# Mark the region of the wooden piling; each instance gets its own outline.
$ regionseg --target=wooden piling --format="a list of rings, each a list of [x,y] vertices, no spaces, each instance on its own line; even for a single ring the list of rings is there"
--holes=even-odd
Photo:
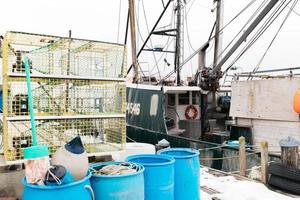
[[[239,140],[239,158],[240,174],[242,176],[246,176],[246,156],[245,141],[245,137],[240,137]]]
[[[268,182],[268,163],[269,159],[268,154],[268,143],[267,141],[263,141],[260,143],[261,147],[261,181],[265,184],[269,183]]]
[[[290,147],[286,146],[282,146],[281,149],[281,157],[282,163],[285,167],[286,166],[297,168],[299,167],[299,150],[298,146],[292,146]]]

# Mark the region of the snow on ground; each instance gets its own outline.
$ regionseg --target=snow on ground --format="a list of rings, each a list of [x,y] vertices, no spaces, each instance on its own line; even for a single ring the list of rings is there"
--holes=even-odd
[[[268,189],[267,187],[260,183],[252,181],[242,180],[238,180],[231,176],[224,176],[218,177],[213,175],[209,173],[207,168],[201,168],[200,183],[201,187],[205,186],[221,193],[217,194],[209,194],[202,190],[201,191],[201,200],[212,200],[212,197],[216,197],[221,200],[291,200],[300,199],[300,198],[294,198],[286,196]]]

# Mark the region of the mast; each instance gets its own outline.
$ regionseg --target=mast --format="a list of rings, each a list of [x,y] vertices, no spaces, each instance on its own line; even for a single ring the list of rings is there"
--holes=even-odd
[[[215,32],[215,36],[214,55],[214,65],[212,66],[217,66],[221,58],[222,48],[222,38],[223,40],[222,34],[220,31],[223,27],[223,21],[224,5],[224,1],[222,0],[214,0],[215,3],[216,1],[216,21]],[[212,93],[212,103],[213,107],[215,107],[217,106],[216,97],[216,93],[214,90]]]
[[[176,81],[177,85],[180,85],[181,83],[180,72],[181,74],[180,67],[183,60],[183,46],[184,48],[183,41],[183,36],[184,38],[183,31],[183,5],[182,0],[177,0],[177,5],[176,9],[177,13],[176,26],[176,35],[175,58],[175,62],[174,64],[177,77]]]
[[[215,0],[213,1],[217,2],[216,9],[216,18],[215,35],[215,39],[214,56],[214,66],[216,66],[220,60],[221,59],[222,45],[222,38],[223,40],[222,34],[220,31],[223,27],[223,23],[224,5],[224,1],[222,0]]]
[[[138,68],[137,54],[136,47],[136,34],[135,17],[135,4],[134,0],[128,0],[129,2],[129,14],[130,22],[131,38],[131,42],[132,60],[132,65],[134,70],[133,83],[137,83],[139,75]]]
[[[232,47],[227,53],[213,69],[212,72],[213,75],[219,73],[217,72],[221,70],[221,68],[225,63],[231,56],[240,46],[247,38],[252,32],[261,22],[268,14],[274,7],[279,1],[280,0],[270,0],[269,2],[259,14],[253,21],[240,37]]]

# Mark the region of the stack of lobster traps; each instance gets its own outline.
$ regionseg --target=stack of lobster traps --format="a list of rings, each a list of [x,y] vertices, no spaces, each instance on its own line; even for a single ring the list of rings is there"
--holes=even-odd
[[[23,160],[23,148],[31,146],[31,130],[28,105],[28,96],[26,84],[25,68],[23,60],[27,56],[30,61],[30,69],[31,83],[38,138],[40,144],[46,144],[53,152],[76,135],[80,135],[88,153],[96,153],[110,151],[118,151],[122,149],[126,140],[125,105],[126,88],[125,83],[126,61],[126,49],[124,45],[89,40],[16,32],[7,32],[4,38],[3,45],[3,128],[4,155],[7,161]]]

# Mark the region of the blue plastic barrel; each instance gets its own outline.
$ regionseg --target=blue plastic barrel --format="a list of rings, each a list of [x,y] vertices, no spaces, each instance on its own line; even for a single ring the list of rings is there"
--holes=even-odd
[[[175,179],[174,196],[174,200],[196,200],[200,199],[200,168],[199,155],[199,151],[191,149],[183,148],[171,148],[167,149],[163,149],[158,153],[162,155],[167,155],[175,158]]]
[[[26,178],[24,176],[23,181],[22,181],[25,187],[23,193],[22,200],[59,200],[94,200],[94,195],[89,180],[91,176],[91,172],[83,179],[78,181],[63,185],[59,186],[41,186],[29,184],[26,182]]]
[[[145,168],[144,176],[145,178],[145,200],[174,200],[174,166],[175,160],[171,157],[160,155],[142,154],[144,155],[135,155],[127,157],[127,161],[142,164]]]
[[[106,175],[94,174],[91,179],[91,184],[94,191],[96,200],[144,200],[144,178],[143,174],[144,170],[144,167],[140,165],[137,165],[139,169],[136,173],[123,175]],[[100,168],[107,165],[114,164],[119,164],[119,162],[105,162],[101,163],[98,163],[91,166],[91,168],[96,169]]]

